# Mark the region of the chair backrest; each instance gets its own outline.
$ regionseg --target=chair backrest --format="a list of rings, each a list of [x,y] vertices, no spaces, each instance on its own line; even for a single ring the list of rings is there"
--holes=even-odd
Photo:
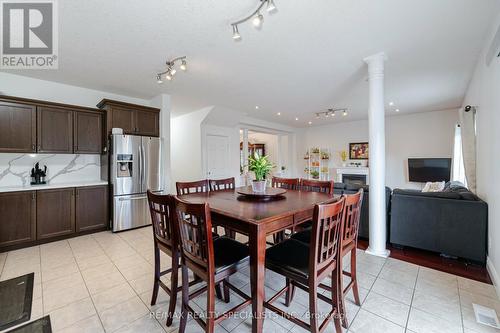
[[[176,182],[176,186],[177,192],[178,195],[182,195],[194,193],[205,193],[209,191],[209,187],[208,180],[204,180],[189,182]]]
[[[334,191],[334,181],[321,181],[313,180],[301,179],[300,188],[300,189],[304,191],[315,192],[320,192],[328,194],[333,195]]]
[[[186,264],[197,273],[201,272],[209,274],[215,270],[214,265],[214,255],[212,233],[211,231],[212,227],[209,205],[207,203],[197,204],[189,203],[175,197],[175,205],[176,217],[175,222],[177,229],[181,252]]]
[[[312,228],[310,258],[310,272],[315,272],[316,276],[320,275],[323,271],[330,270],[336,267],[338,257],[340,248],[341,235],[341,231],[343,220],[343,210],[346,199],[342,198],[335,202],[326,204],[316,205],[314,209],[313,222]]]
[[[293,190],[297,190],[299,189],[300,179],[298,178],[288,178],[272,177],[272,187],[277,188],[281,188]]]
[[[174,225],[173,221],[175,217],[174,206],[174,198],[170,195],[161,195],[155,194],[148,190],[147,193],[149,207],[152,221],[155,240],[159,241],[173,248],[178,244]]]
[[[358,233],[362,202],[363,198],[363,189],[360,189],[357,193],[349,195],[344,195],[345,200],[344,215],[344,219],[342,235],[342,247],[343,247],[353,242],[357,241]]]
[[[236,178],[232,177],[230,178],[214,180],[209,180],[210,186],[210,191],[220,191],[224,190],[235,189],[235,179]]]

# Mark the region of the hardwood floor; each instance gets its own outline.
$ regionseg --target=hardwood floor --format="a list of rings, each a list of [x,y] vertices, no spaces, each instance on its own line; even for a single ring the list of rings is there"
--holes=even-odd
[[[406,248],[402,249],[396,248],[388,244],[388,248],[391,252],[390,257],[422,266],[463,277],[486,283],[493,284],[485,266],[468,263],[462,260],[452,259],[441,257],[438,253],[411,248]],[[358,248],[364,250],[368,247],[368,241],[360,239],[358,241]]]

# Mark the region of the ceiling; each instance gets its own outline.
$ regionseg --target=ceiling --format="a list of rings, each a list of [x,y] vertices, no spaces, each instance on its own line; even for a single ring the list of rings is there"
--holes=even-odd
[[[255,30],[249,22],[240,26],[239,30],[243,38],[239,43],[232,40],[230,23],[251,13],[258,6],[258,0],[150,0],[146,1],[126,0],[67,0],[59,2],[59,70],[9,71],[18,74],[147,99],[162,93],[172,94],[174,114],[181,114],[211,105],[218,105],[246,113],[250,116],[297,127],[322,124],[337,121],[367,118],[368,94],[366,67],[362,58],[384,50],[389,58],[386,64],[386,100],[395,102],[395,106],[386,110],[392,114],[397,106],[402,114],[454,108],[460,105],[487,32],[500,8],[500,0],[285,0],[275,0],[279,12],[270,15],[266,13],[262,30]],[[188,61],[188,72],[177,74],[175,81],[156,84],[155,73],[164,69],[166,59],[186,54]],[[349,108],[348,116],[333,119],[316,119],[314,113],[331,107]]]

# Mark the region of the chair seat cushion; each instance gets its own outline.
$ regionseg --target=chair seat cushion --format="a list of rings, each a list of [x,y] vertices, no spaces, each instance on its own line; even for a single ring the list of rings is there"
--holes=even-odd
[[[309,275],[309,246],[306,244],[294,239],[288,239],[266,250],[266,267],[278,273],[292,278],[297,277],[308,279]]]
[[[237,241],[227,237],[223,236],[219,237],[213,241],[214,251],[214,257],[216,273],[220,272],[233,266],[243,262],[249,258],[249,250],[247,246]]]
[[[291,234],[291,238],[301,242],[304,243],[309,244],[311,239],[311,229],[306,229],[306,230],[298,232],[292,235]]]

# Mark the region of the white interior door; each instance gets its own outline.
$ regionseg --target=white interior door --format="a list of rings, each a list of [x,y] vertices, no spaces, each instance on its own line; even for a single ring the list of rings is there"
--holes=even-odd
[[[207,142],[206,140],[207,176],[209,179],[213,179],[226,178],[230,176],[230,168],[229,163],[230,159],[229,140],[229,136],[210,135],[206,135]]]

